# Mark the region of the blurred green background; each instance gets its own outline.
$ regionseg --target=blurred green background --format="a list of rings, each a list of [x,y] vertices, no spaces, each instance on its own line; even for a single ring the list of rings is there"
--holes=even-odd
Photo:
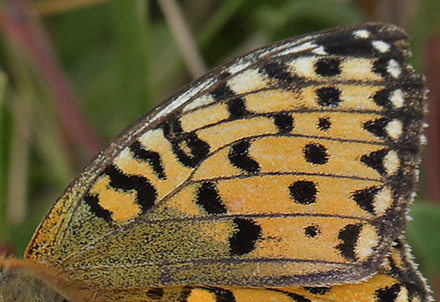
[[[232,0],[219,1],[211,0],[154,1],[140,0],[0,0],[0,11],[0,251],[16,253],[21,256],[27,243],[41,220],[52,204],[71,180],[94,154],[137,117],[190,81],[207,70],[238,55],[277,40],[334,26],[371,21],[394,23],[404,27],[412,37],[413,57],[408,61],[420,72],[427,74],[430,88],[430,127],[427,133],[429,141],[422,169],[420,191],[412,210],[407,235],[423,271],[438,295],[440,287],[440,125],[436,118],[439,114],[440,60],[440,0],[353,1],[321,0],[292,1]]]

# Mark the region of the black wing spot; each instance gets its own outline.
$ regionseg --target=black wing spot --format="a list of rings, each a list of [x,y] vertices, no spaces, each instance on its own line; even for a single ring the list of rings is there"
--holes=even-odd
[[[215,301],[220,302],[236,302],[236,300],[232,292],[226,289],[224,289],[216,287],[193,287],[185,286],[182,290],[179,297],[178,301],[181,302],[188,302],[188,299],[193,291],[196,290],[201,290],[208,291],[214,294],[215,296]]]
[[[313,238],[320,234],[321,232],[318,226],[314,225],[310,225],[310,226],[304,228],[304,232],[307,237]]]
[[[205,211],[210,214],[223,214],[227,212],[227,210],[222,202],[221,198],[216,187],[214,183],[210,182],[204,182],[199,188],[197,192],[196,203],[201,206],[202,206]]]
[[[198,138],[195,132],[185,133],[183,131],[179,121],[176,119],[171,119],[161,125],[165,136],[170,142],[174,153],[180,162],[184,165],[191,168],[195,167],[206,158],[209,153],[210,148],[209,144]]]
[[[285,64],[274,62],[265,65],[261,67],[261,70],[271,78],[277,80],[289,82],[293,81],[294,79],[290,73],[288,72],[287,67]]]
[[[98,197],[93,195],[88,194],[84,196],[84,202],[89,206],[91,211],[95,216],[103,219],[108,222],[112,222],[113,221],[112,217],[112,213],[106,209],[100,206]]]
[[[318,143],[308,143],[303,149],[303,153],[306,161],[312,164],[319,165],[327,164],[329,156],[327,152],[327,149],[322,145]]]
[[[148,163],[152,168],[155,174],[159,179],[164,180],[166,179],[166,177],[162,161],[159,153],[154,151],[147,150],[139,143],[141,142],[135,142],[129,146],[131,152],[133,153],[134,157],[140,160]]]
[[[361,208],[366,211],[372,214],[376,214],[375,213],[374,201],[376,194],[383,188],[379,186],[373,186],[368,188],[360,190],[355,191],[352,195],[353,198],[360,207]]]
[[[317,191],[315,183],[313,181],[301,180],[300,180],[295,182],[289,186],[290,193],[290,197],[296,202],[303,205],[308,205],[316,202],[316,197]]]
[[[375,292],[376,300],[378,302],[395,302],[398,295],[401,289],[400,285],[396,283],[397,284],[392,285],[392,286],[380,289]]]
[[[323,118],[319,118],[318,123],[318,129],[322,131],[325,131],[331,128],[331,124],[330,119],[329,117],[321,117]]]
[[[249,149],[250,145],[249,141],[242,141],[232,146],[229,152],[228,157],[232,165],[246,172],[251,173],[256,173],[260,171],[260,166],[255,160],[248,156]]]
[[[403,58],[399,57],[398,57],[391,59],[388,57],[384,57],[377,59],[373,64],[373,72],[374,72],[380,75],[385,78],[389,76],[390,76],[388,69],[388,66],[391,60],[393,60],[401,66],[403,62]]]
[[[341,91],[338,89],[334,87],[324,87],[322,88],[316,89],[315,92],[318,98],[317,102],[320,106],[329,107],[334,106],[338,106],[341,102],[340,95],[341,97]]]
[[[388,124],[389,120],[386,118],[381,118],[373,120],[363,123],[363,128],[377,137],[382,138],[386,138],[387,136],[386,127]]]
[[[161,288],[151,288],[153,289],[149,289],[146,294],[148,298],[153,299],[155,299],[160,300],[164,295],[164,290]]]
[[[375,93],[374,97],[373,95],[373,100],[374,100],[376,104],[382,107],[387,109],[391,109],[392,108],[390,98],[391,92],[392,91],[386,88]]]
[[[304,289],[313,294],[318,295],[323,295],[330,291],[331,289],[331,287],[304,287]]]
[[[210,292],[214,293],[216,300],[216,302],[236,302],[236,300],[232,292],[229,290],[217,287],[207,287],[203,289],[205,289],[210,291]]]
[[[366,165],[371,168],[375,169],[379,174],[384,175],[387,173],[383,164],[383,161],[386,155],[388,154],[389,150],[387,149],[383,149],[381,150],[372,152],[368,154],[363,155],[360,160]]]
[[[227,101],[227,108],[230,115],[230,119],[233,120],[245,117],[246,116],[250,115],[250,113],[246,108],[245,102],[243,98],[238,97]]]
[[[284,292],[288,297],[292,299],[296,302],[312,302],[312,301],[300,295],[294,293],[290,293]]]
[[[256,240],[260,239],[261,233],[261,227],[254,221],[250,219],[236,218],[233,220],[235,231],[229,240],[230,244],[230,251],[231,255],[241,256],[250,252],[255,249]]]
[[[157,192],[156,190],[145,177],[134,175],[127,175],[121,172],[117,167],[113,165],[108,165],[105,169],[102,174],[108,175],[110,179],[110,184],[113,188],[120,189],[126,191],[135,190],[137,193],[136,203],[140,206],[142,213],[147,212],[154,204],[157,198]]]
[[[362,226],[362,224],[349,224],[343,229],[339,232],[338,238],[343,242],[335,247],[340,251],[342,256],[348,260],[353,261],[357,261],[357,256],[355,252],[356,243],[357,243]]]
[[[352,32],[347,33],[341,33],[337,35],[327,35],[316,39],[315,43],[323,46],[326,52],[331,55],[349,56],[364,57],[369,57],[373,56],[377,54],[377,50],[373,46],[369,39],[358,39],[354,37]]]
[[[290,75],[287,71],[286,65],[275,62],[273,62],[267,64],[262,67],[262,69],[269,77],[279,79],[289,79]]]
[[[341,73],[341,69],[340,64],[341,63],[340,59],[336,58],[322,58],[315,63],[315,70],[317,74],[324,76],[335,76],[340,74]]]
[[[180,295],[178,301],[181,302],[187,302],[189,297],[190,296],[192,291],[195,288],[188,286],[186,286],[181,290]]]
[[[282,113],[278,113],[273,116],[274,122],[278,129],[280,133],[288,133],[292,131],[293,130],[293,126],[294,120],[291,114],[290,114],[286,112],[280,112]]]
[[[212,90],[211,94],[214,99],[214,100],[219,101],[234,97],[236,95],[234,91],[224,82],[221,82],[217,87]]]
[[[390,58],[384,57],[376,60],[373,64],[373,71],[378,74],[384,77],[388,76],[387,66],[388,66],[389,59]]]

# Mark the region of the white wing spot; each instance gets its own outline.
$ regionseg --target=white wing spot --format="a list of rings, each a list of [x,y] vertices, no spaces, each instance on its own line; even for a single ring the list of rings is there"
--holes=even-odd
[[[362,228],[357,240],[355,248],[355,253],[358,257],[360,261],[363,261],[371,256],[375,249],[379,243],[379,238],[375,229],[372,225],[364,224]]]
[[[398,295],[395,300],[396,302],[407,301],[409,300],[409,296],[408,291],[406,287],[402,286],[399,291]]]
[[[128,147],[127,147],[121,151],[119,155],[115,158],[113,163],[117,165],[119,167],[123,167],[128,165],[129,161],[133,159],[133,156],[132,156]]]
[[[372,42],[373,47],[379,51],[379,52],[384,53],[388,52],[390,49],[390,45],[387,43],[383,41],[377,40],[373,41]]]
[[[388,153],[383,160],[383,164],[386,171],[388,175],[394,175],[398,170],[400,165],[400,161],[398,155],[396,151],[389,151]]]
[[[400,108],[404,105],[405,99],[404,93],[402,90],[398,89],[396,90],[395,90],[391,93],[390,100],[394,107],[399,108]]]
[[[384,188],[378,192],[375,196],[374,201],[374,205],[375,213],[380,216],[384,214],[385,214],[386,210],[390,208],[393,204],[393,200],[391,191],[387,188]]]
[[[320,46],[316,48],[317,49],[312,50],[312,53],[319,55],[325,55],[329,54],[325,51],[323,46]]]
[[[402,134],[403,130],[403,126],[401,121],[396,119],[393,120],[387,124],[386,129],[386,131],[391,138],[395,140],[399,138]]]
[[[211,95],[209,94],[205,94],[195,99],[187,105],[184,107],[183,112],[186,112],[193,109],[206,105],[208,105],[214,102],[215,101]]]
[[[387,72],[393,76],[394,78],[398,78],[399,77],[401,73],[401,69],[399,63],[395,60],[390,60],[388,63],[387,68]]]
[[[229,79],[228,82],[229,87],[237,94],[247,93],[253,91],[264,88],[266,86],[266,82],[264,78],[258,71],[254,69],[250,69],[243,72]]]
[[[362,29],[354,31],[354,36],[358,38],[365,39],[369,37],[371,36],[369,35],[371,35],[369,31],[364,29]]]
[[[420,137],[420,141],[421,145],[426,145],[427,143],[427,138],[426,136],[422,134]]]
[[[315,64],[315,58],[313,57],[302,57],[296,59],[289,63],[289,65],[291,72],[304,77],[312,77],[312,78],[316,76],[315,71],[314,62]]]

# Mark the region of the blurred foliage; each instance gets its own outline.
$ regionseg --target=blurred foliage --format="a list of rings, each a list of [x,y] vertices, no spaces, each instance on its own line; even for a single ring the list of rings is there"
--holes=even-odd
[[[191,80],[173,36],[157,2],[144,0],[83,1],[81,5],[59,8],[60,0],[42,0],[31,2],[44,29],[54,50],[53,58],[58,62],[79,101],[79,106],[104,146],[113,137],[140,115]],[[26,52],[3,29],[0,44],[0,67],[4,73],[0,75],[0,242],[11,242],[18,254],[22,253],[33,232],[53,202],[72,178],[88,160],[86,149],[65,139],[65,130],[60,127],[56,103],[44,81]],[[311,0],[304,1],[280,0],[273,1],[253,0],[183,0],[178,2],[193,34],[198,47],[208,66],[213,67],[242,53],[277,40],[330,27],[376,20],[384,14],[373,13],[378,1]],[[440,276],[440,211],[438,206],[417,201],[407,233],[417,255],[417,259],[429,276]],[[416,1],[404,25],[413,38],[414,54],[411,62],[419,72],[428,64],[423,54],[427,38],[440,31],[439,12],[439,0]],[[16,220],[5,210],[12,191],[21,192],[24,197],[23,207]],[[1,1],[0,6],[4,13],[8,12],[7,1]],[[20,168],[21,179],[10,176]],[[22,162],[17,154],[29,159]],[[8,82],[4,90],[4,78]]]
[[[438,236],[440,228],[440,207],[433,205],[420,203],[416,203],[411,210],[411,215],[413,218],[408,224],[406,232],[407,236],[411,239],[412,246],[414,251],[418,257],[417,259],[422,269],[430,275],[440,272],[440,263],[439,259],[440,251],[440,241]]]

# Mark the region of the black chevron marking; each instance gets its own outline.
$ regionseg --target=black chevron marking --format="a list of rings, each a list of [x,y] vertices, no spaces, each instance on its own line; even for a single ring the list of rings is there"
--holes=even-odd
[[[184,133],[179,121],[176,119],[170,119],[162,124],[162,128],[164,132],[164,136],[169,140],[172,146],[173,151],[176,156],[181,163],[186,166],[192,168],[196,167],[199,163],[205,159],[209,152],[210,146],[205,142],[197,137],[197,134],[194,132]]]
[[[154,204],[157,198],[157,194],[156,190],[150,183],[147,179],[141,176],[135,175],[127,175],[121,172],[115,165],[110,165],[105,168],[106,169],[102,172],[110,177],[110,184],[113,188],[120,189],[126,191],[135,190],[137,193],[137,197],[136,201],[139,205],[143,213],[147,212]]]
[[[232,165],[246,172],[251,173],[256,173],[261,169],[258,163],[248,155],[250,145],[249,141],[241,141],[231,147],[228,157]]]
[[[164,180],[166,179],[166,177],[162,161],[159,153],[153,151],[147,150],[142,146],[140,142],[135,142],[129,146],[131,152],[133,153],[134,157],[140,160],[148,163],[152,168],[155,174],[159,179]]]

